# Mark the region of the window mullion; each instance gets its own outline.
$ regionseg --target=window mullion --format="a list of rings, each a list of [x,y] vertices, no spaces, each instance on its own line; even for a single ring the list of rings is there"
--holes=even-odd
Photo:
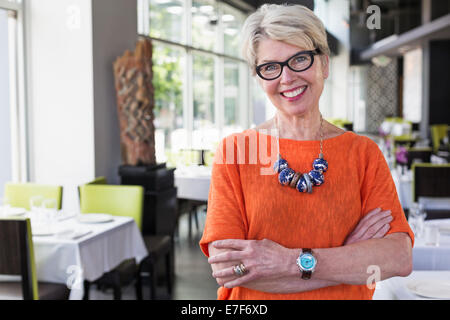
[[[187,144],[190,149],[193,143],[193,130],[194,118],[193,95],[193,59],[192,52],[189,48],[185,48],[186,52],[185,58],[186,60],[185,77],[185,83],[183,84],[184,94],[185,99],[184,100],[183,109],[184,127],[186,128],[187,136]],[[184,2],[185,8],[183,18],[184,16],[184,41],[187,45],[191,45],[192,41],[191,27],[192,21],[192,0],[185,0]]]

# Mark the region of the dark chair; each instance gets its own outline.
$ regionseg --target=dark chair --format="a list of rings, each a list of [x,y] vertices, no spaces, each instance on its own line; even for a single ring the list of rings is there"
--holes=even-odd
[[[38,282],[37,279],[31,228],[30,219],[0,219],[0,274],[5,275],[10,275],[21,276],[21,281],[0,281],[0,299],[5,300],[67,300],[69,297],[70,291],[65,284],[61,284]]]
[[[188,233],[190,240],[192,237],[192,220],[194,220],[196,227],[197,232],[199,231],[198,212],[199,208],[207,205],[207,201],[196,200],[184,199],[177,199],[178,207],[177,214],[176,231],[179,235],[179,220],[183,214],[188,214]]]
[[[421,197],[436,198],[450,198],[450,164],[413,163],[412,167],[413,175],[413,201],[418,202]],[[450,218],[450,208],[441,208],[443,209],[427,210],[427,219]]]
[[[125,260],[117,267],[111,271],[106,273],[99,279],[95,281],[100,287],[112,287],[114,291],[114,299],[121,300],[121,288],[136,278],[136,294],[138,299],[142,299],[142,293],[143,273],[148,270],[150,283],[150,296],[153,300],[156,296],[155,290],[156,282],[156,263],[165,256],[167,286],[169,294],[172,293],[171,264],[171,256],[173,252],[173,244],[172,237],[168,235],[144,235],[143,238],[149,254],[137,265],[133,259]],[[142,186],[89,184],[80,187],[80,202],[81,212],[88,214],[91,212],[101,212],[116,215],[133,217],[139,229],[142,230],[142,218],[144,190]],[[84,299],[89,299],[88,293],[89,289],[89,282],[85,282],[85,295]]]
[[[430,163],[431,159],[432,152],[432,148],[430,147],[428,148],[408,148],[407,151],[407,158],[408,160],[407,165],[408,169],[411,169],[411,167],[415,160],[418,160],[423,163]]]

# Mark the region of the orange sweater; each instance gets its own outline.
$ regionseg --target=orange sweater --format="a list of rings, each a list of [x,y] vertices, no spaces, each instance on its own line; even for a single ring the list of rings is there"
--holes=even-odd
[[[250,141],[264,138],[267,143],[267,153],[270,148],[270,137],[251,129],[238,134],[234,134],[225,138],[217,150],[213,166],[206,223],[200,246],[205,255],[209,256],[208,243],[221,239],[270,239],[288,248],[329,248],[342,246],[347,236],[356,226],[361,218],[370,211],[378,207],[384,210],[390,209],[394,218],[389,233],[400,232],[408,233],[413,242],[414,237],[405,217],[387,164],[377,145],[370,139],[351,132],[347,132],[337,137],[324,140],[323,145],[324,159],[328,160],[329,168],[324,174],[324,184],[313,188],[313,194],[300,193],[296,189],[280,185],[277,174],[261,175],[261,168],[269,168],[267,161],[252,161],[252,157],[248,155]],[[229,289],[220,286],[217,299],[251,299],[255,300],[274,299],[371,299],[374,291],[363,285],[349,285],[343,284],[300,293],[284,294],[267,293],[240,287]],[[294,171],[309,172],[312,168],[313,160],[319,156],[319,141],[300,141],[288,139],[280,139],[280,153]],[[234,161],[226,161],[226,147],[234,149]],[[236,161],[245,152],[246,161]]]

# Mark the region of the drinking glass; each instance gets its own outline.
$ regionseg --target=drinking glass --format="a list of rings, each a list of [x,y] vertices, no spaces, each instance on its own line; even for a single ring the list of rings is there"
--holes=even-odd
[[[414,202],[411,207],[408,218],[408,223],[409,223],[412,230],[417,238],[421,238],[423,236],[425,219],[427,215],[424,209],[423,204]]]
[[[32,222],[38,223],[42,223],[43,222],[42,205],[45,197],[37,195],[39,196],[34,196],[30,198],[30,208],[32,220]]]
[[[424,229],[424,233],[425,243],[426,245],[435,246],[439,246],[439,236],[440,238],[439,227],[437,226],[432,225],[430,226],[426,226]]]
[[[54,228],[55,226],[57,215],[57,203],[56,199],[50,198],[42,200],[42,208],[41,208],[44,221],[43,222],[50,228]]]

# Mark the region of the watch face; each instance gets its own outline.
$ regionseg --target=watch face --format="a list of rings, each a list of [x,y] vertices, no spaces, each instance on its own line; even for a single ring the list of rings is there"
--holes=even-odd
[[[316,262],[315,257],[310,254],[302,254],[300,258],[300,263],[302,268],[306,271],[308,271],[314,269]]]

